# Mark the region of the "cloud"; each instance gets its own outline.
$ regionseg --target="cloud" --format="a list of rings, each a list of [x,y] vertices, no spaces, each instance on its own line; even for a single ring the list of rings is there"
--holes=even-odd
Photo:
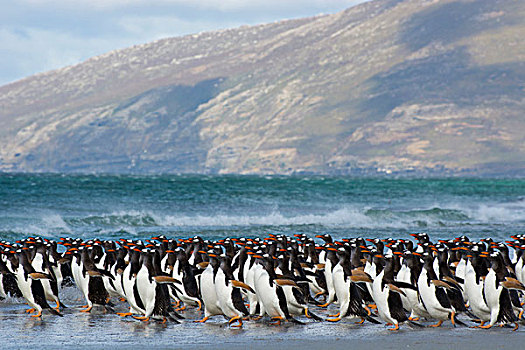
[[[366,0],[200,0],[196,1],[180,0],[158,0],[153,3],[148,0],[0,0],[0,40],[2,47],[0,54],[0,85],[40,72],[78,63],[89,58],[115,49],[122,48],[163,38],[219,29],[237,27],[244,24],[251,25],[285,19],[316,15],[320,13],[333,13]]]

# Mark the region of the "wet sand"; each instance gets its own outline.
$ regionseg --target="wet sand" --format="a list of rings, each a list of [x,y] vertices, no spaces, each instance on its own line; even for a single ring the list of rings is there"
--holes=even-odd
[[[69,287],[65,292],[64,302],[71,307],[63,312],[64,317],[58,317],[45,312],[43,319],[29,317],[25,312],[27,306],[16,300],[0,301],[0,348],[5,349],[54,348],[123,349],[139,348],[170,349],[267,349],[308,349],[312,348],[333,349],[367,348],[382,349],[500,349],[504,348],[513,349],[523,348],[525,341],[525,326],[521,325],[519,330],[513,333],[510,329],[497,327],[489,330],[471,329],[463,327],[453,328],[449,321],[440,328],[413,328],[404,324],[398,332],[390,332],[384,324],[378,325],[367,323],[358,326],[352,319],[346,319],[338,323],[314,322],[303,317],[298,319],[308,324],[300,325],[286,323],[281,326],[270,326],[267,321],[246,321],[242,329],[228,328],[224,318],[216,316],[204,324],[197,324],[192,321],[202,317],[200,313],[190,310],[184,313],[186,320],[182,320],[182,324],[171,324],[164,325],[154,322],[146,323],[97,310],[92,314],[80,313],[77,291]],[[115,310],[123,312],[126,308],[126,303],[117,303]],[[312,308],[318,314],[326,318],[327,311]],[[328,310],[332,313],[336,308]]]

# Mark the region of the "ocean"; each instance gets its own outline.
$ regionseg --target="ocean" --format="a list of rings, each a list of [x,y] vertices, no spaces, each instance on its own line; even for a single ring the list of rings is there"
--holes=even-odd
[[[475,239],[490,237],[500,241],[525,230],[525,180],[507,179],[408,179],[320,177],[195,176],[123,176],[2,174],[0,178],[0,239],[11,241],[33,235],[56,239],[62,236],[89,238],[147,238],[156,233],[175,238],[199,235],[208,239],[263,236],[269,233],[306,234],[330,233],[337,238],[357,236],[370,237],[404,237],[413,232],[427,232],[434,239],[454,237],[465,234]],[[405,324],[398,332],[390,332],[384,324],[355,324],[352,318],[338,323],[305,321],[305,326],[286,323],[279,327],[271,326],[266,321],[246,321],[242,329],[228,328],[226,321],[218,315],[204,324],[193,323],[203,316],[193,308],[185,312],[183,323],[163,325],[153,322],[145,323],[98,309],[89,314],[79,312],[83,300],[76,287],[67,287],[60,291],[62,300],[69,308],[63,310],[64,318],[45,313],[41,319],[30,317],[22,300],[9,298],[0,302],[0,349],[70,348],[98,348],[128,349],[132,348],[251,349],[285,348],[301,350],[307,348],[341,349],[378,347],[382,349],[416,348],[422,350],[437,348],[466,349],[519,348],[523,343],[524,326],[516,332],[497,327],[487,330],[453,327],[449,322],[438,328],[415,328]],[[314,308],[316,313],[324,318],[337,312],[337,306],[331,305],[329,310]],[[115,300],[115,311],[126,312],[128,304]]]
[[[501,241],[513,234],[525,232],[525,179],[405,179],[304,176],[282,177],[248,176],[211,176],[189,175],[144,176],[25,174],[2,174],[0,178],[0,239],[13,240],[33,235],[54,238],[65,236],[112,239],[123,237],[137,239],[160,233],[170,237],[190,237],[199,235],[206,239],[243,236],[252,237],[275,233],[289,234],[304,233],[311,235],[327,232],[337,238],[361,236],[366,237],[405,237],[414,232],[426,232],[436,239],[455,237],[464,234],[477,239],[488,236]]]

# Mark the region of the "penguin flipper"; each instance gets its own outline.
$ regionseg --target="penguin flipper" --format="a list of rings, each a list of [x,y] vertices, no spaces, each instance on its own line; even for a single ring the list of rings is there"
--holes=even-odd
[[[364,317],[366,320],[374,324],[381,324],[381,322],[377,320],[372,317],[367,315],[367,316]]]

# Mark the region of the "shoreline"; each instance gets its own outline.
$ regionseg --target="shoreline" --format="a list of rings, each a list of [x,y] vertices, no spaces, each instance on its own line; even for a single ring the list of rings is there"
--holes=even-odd
[[[308,322],[304,325],[285,323],[281,326],[270,326],[268,321],[246,321],[242,329],[229,328],[226,321],[221,317],[215,317],[203,324],[197,324],[192,321],[200,318],[201,313],[193,309],[184,313],[186,319],[180,324],[171,323],[165,326],[155,322],[146,323],[108,313],[104,313],[99,310],[92,314],[83,314],[75,303],[76,291],[70,288],[67,292],[67,304],[69,308],[64,311],[64,317],[58,317],[45,313],[42,320],[35,319],[26,314],[24,304],[14,300],[0,302],[0,318],[3,336],[0,342],[2,349],[60,348],[71,347],[87,349],[112,348],[113,350],[134,348],[163,349],[171,348],[192,349],[263,349],[272,348],[303,349],[315,348],[332,349],[364,348],[389,349],[466,349],[470,348],[483,349],[519,348],[523,346],[525,328],[523,324],[515,333],[509,328],[496,327],[486,330],[461,327],[454,328],[449,322],[438,328],[413,328],[406,324],[401,325],[400,330],[395,332],[389,331],[387,326],[368,323],[361,325],[354,324],[355,319],[345,319],[338,323],[314,322],[301,317],[301,321]],[[336,309],[325,310],[314,308],[313,310],[324,318]],[[125,310],[125,303],[118,303],[115,311]],[[421,322],[427,325],[432,322]]]

